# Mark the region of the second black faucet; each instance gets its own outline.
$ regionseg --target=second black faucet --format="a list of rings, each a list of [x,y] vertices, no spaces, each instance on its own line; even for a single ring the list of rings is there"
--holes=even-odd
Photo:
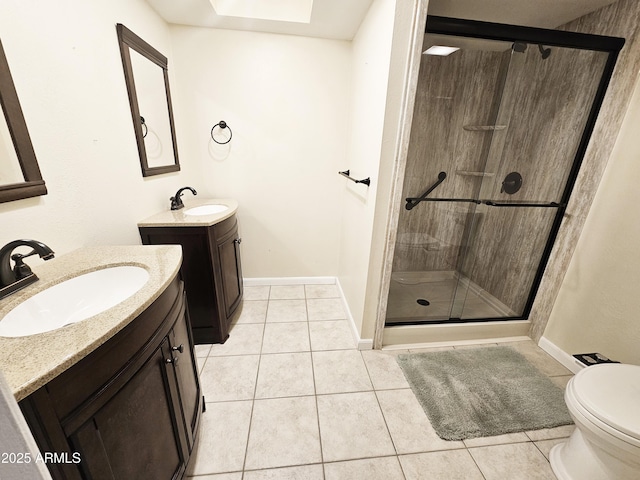
[[[173,197],[170,197],[171,205],[171,210],[176,210],[183,209],[184,205],[181,199],[184,190],[190,190],[194,196],[198,194],[195,189],[191,187],[187,186],[188,187],[183,187],[179,189]]]

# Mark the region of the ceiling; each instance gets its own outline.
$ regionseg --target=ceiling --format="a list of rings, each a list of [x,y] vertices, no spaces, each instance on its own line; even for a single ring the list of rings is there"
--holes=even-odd
[[[216,13],[210,0],[147,0],[154,10],[169,23],[203,27],[210,27],[223,29],[256,31],[317,37],[350,40],[354,37],[373,0],[313,0],[311,19],[309,23],[269,20],[223,16]],[[347,3],[349,8],[344,8]],[[257,0],[263,2],[267,0]]]
[[[217,13],[212,4],[223,0],[147,0],[154,10],[169,23],[176,24],[224,29],[256,31],[336,39],[351,40],[355,35],[373,0],[313,0],[313,4],[310,23],[236,17]],[[612,3],[617,0],[429,0],[429,14],[436,15],[546,28],[553,28]],[[271,0],[280,5],[285,0]]]

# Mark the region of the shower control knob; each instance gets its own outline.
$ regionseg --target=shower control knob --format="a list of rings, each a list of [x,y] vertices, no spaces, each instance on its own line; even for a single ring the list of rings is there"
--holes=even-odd
[[[519,172],[512,172],[507,175],[502,183],[501,193],[513,194],[518,192],[522,185],[523,179]]]

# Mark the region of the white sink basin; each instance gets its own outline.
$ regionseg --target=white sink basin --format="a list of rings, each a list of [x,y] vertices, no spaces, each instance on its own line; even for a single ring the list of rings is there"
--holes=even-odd
[[[21,337],[51,331],[67,325],[85,320],[121,303],[139,290],[148,281],[149,273],[144,268],[133,266],[114,266],[77,276],[42,291],[21,303],[0,320],[0,336],[9,337]]]
[[[229,208],[227,205],[217,204],[210,204],[206,205],[203,205],[185,210],[184,213],[186,215],[199,216],[215,214],[220,213],[225,211]]]

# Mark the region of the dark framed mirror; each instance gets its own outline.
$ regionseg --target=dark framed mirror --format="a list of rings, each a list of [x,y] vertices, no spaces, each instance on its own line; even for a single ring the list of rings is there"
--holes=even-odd
[[[0,116],[0,203],[48,194],[46,186],[41,174],[22,111],[3,48],[0,41],[0,106],[3,112]]]
[[[134,130],[138,149],[143,177],[178,171],[180,170],[169,85],[167,58],[121,23],[116,25],[130,105]]]

